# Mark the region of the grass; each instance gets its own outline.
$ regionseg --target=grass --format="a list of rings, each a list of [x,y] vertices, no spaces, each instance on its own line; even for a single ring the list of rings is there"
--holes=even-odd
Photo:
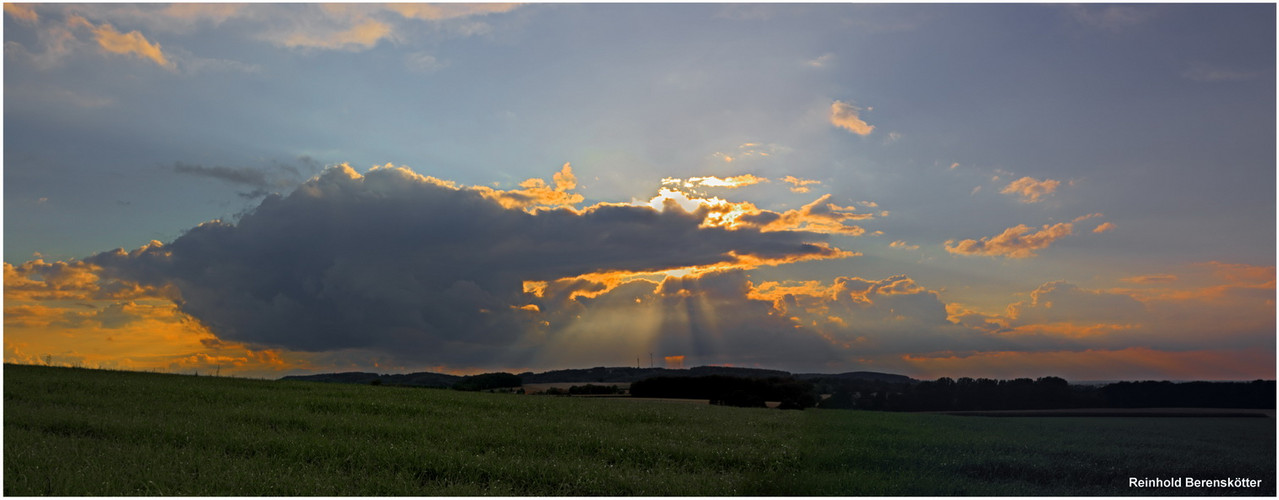
[[[721,407],[671,402],[468,393],[458,391],[237,379],[4,365],[4,495],[324,496],[475,495],[669,496],[892,495],[1275,495],[1275,425],[1272,419],[1192,418],[991,418],[827,410],[788,411]],[[1164,490],[1127,488],[1128,477],[1262,478],[1261,489]]]

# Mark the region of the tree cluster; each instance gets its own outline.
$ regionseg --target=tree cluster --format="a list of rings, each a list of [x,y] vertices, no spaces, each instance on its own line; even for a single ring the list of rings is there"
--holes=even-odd
[[[896,411],[1032,410],[1037,409],[1193,407],[1202,408],[1275,408],[1275,381],[1233,382],[1119,382],[1103,386],[1073,385],[1058,377],[1024,378],[1005,380],[942,377],[934,381],[924,381],[911,384],[893,384],[858,381],[836,384],[818,382],[818,388],[830,390],[831,397],[821,402],[820,408],[887,410]]]
[[[1100,392],[1111,407],[1122,408],[1180,407],[1270,409],[1276,408],[1276,381],[1257,380],[1250,382],[1195,382],[1175,383],[1164,381],[1123,382],[1113,383],[1101,388]]]
[[[632,383],[630,389],[631,395],[637,397],[693,399],[707,399],[713,404],[746,407],[765,407],[767,401],[780,402],[783,409],[801,409],[815,406],[819,398],[812,383],[787,377],[752,378],[721,375],[687,377],[654,377]]]
[[[517,375],[501,372],[497,372],[463,377],[452,385],[452,389],[466,391],[480,391],[496,389],[518,387],[522,385],[522,379]]]
[[[608,395],[625,394],[625,389],[615,385],[606,385],[586,384],[584,385],[573,385],[568,390],[569,395]]]

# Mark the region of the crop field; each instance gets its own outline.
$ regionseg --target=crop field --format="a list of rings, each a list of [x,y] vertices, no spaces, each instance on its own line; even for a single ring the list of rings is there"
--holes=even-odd
[[[155,495],[178,496],[612,495],[741,496],[830,495],[1275,495],[1275,422],[1272,418],[1020,417],[994,418],[836,410],[788,411],[618,399],[472,393],[449,390],[255,380],[12,365],[4,365],[4,494],[10,496]],[[1261,479],[1258,488],[1130,488],[1129,478]]]

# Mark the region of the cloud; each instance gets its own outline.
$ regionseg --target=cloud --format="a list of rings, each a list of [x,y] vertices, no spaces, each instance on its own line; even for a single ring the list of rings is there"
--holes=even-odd
[[[1110,231],[1115,229],[1116,225],[1110,222],[1104,222],[1096,227],[1091,231],[1094,233],[1102,233]]]
[[[165,56],[159,44],[152,43],[136,30],[128,33],[121,33],[109,24],[94,25],[83,17],[73,16],[67,20],[70,27],[84,27],[92,31],[99,46],[108,52],[118,54],[130,54],[145,59],[150,60],[160,66],[169,69],[175,69],[175,65]]]
[[[1072,5],[1068,7],[1071,17],[1081,24],[1093,28],[1115,32],[1119,32],[1131,27],[1139,25],[1154,17],[1157,12],[1156,8],[1150,6],[1130,5]]]
[[[868,124],[861,119],[859,115],[862,109],[851,104],[837,100],[832,103],[829,115],[829,119],[831,124],[837,127],[846,129],[852,133],[863,136],[868,135],[874,130],[874,126]]]
[[[763,232],[802,231],[829,234],[843,234],[857,236],[865,233],[864,228],[854,225],[846,225],[846,221],[874,219],[874,214],[856,212],[855,206],[843,207],[828,202],[832,195],[827,194],[800,208],[779,212],[762,209],[749,202],[731,202],[717,197],[709,198],[700,198],[671,187],[662,187],[657,196],[648,201],[635,201],[631,205],[651,207],[656,210],[663,210],[667,207],[677,207],[685,211],[701,214],[707,227],[723,227],[729,229],[755,229]],[[662,181],[667,185],[679,185],[684,182],[679,179],[667,178]]]
[[[1001,190],[1001,194],[1014,194],[1019,195],[1023,203],[1036,203],[1040,201],[1042,197],[1053,193],[1059,187],[1060,182],[1056,180],[1046,179],[1041,181],[1027,176],[1012,182]]]
[[[1038,231],[1024,224],[1009,228],[999,235],[992,237],[984,237],[979,240],[967,239],[955,243],[953,239],[946,241],[944,247],[948,252],[961,255],[1002,256],[1008,258],[1027,258],[1036,256],[1035,251],[1045,249],[1058,239],[1072,234],[1073,226],[1070,222],[1042,226]]]
[[[493,28],[485,23],[464,21],[473,17],[508,12],[516,8],[519,4],[395,4],[321,4],[318,9],[308,6],[292,9],[290,15],[278,15],[272,18],[278,27],[264,33],[262,37],[279,45],[292,48],[338,50],[357,52],[371,49],[384,40],[401,40],[419,30],[421,25],[405,21],[423,21],[437,24],[432,29],[447,29],[451,33],[462,36],[471,36],[490,32]],[[411,67],[422,69],[435,69],[439,66],[433,61],[417,57],[409,60]]]
[[[898,240],[890,243],[890,248],[898,248],[908,250],[917,250],[921,247],[918,245],[911,245],[904,241]]]
[[[1048,323],[1086,320],[1093,323],[1106,322],[1124,322],[1139,318],[1144,312],[1144,305],[1129,295],[1092,290],[1086,290],[1062,280],[1045,284],[1030,293],[1031,299],[1030,303],[1020,302],[1008,306],[1008,315],[1010,319],[1024,323]]]
[[[790,189],[792,192],[801,193],[809,192],[809,185],[821,184],[821,182],[816,180],[803,179],[788,175],[782,178],[781,180],[792,185]]]
[[[375,46],[378,42],[392,34],[392,26],[376,20],[368,19],[342,29],[316,32],[299,30],[290,34],[281,41],[282,45],[292,48],[316,48],[355,51],[367,50]]]
[[[531,210],[554,207],[571,208],[584,200],[583,195],[568,192],[576,188],[577,180],[569,163],[565,163],[559,172],[553,175],[554,187],[549,186],[543,179],[527,179],[520,184],[521,189],[503,191],[480,186],[472,189],[489,199],[496,201],[506,208],[521,208]],[[454,186],[445,181],[443,185]],[[382,168],[391,168],[390,163]]]
[[[750,174],[741,175],[722,178],[713,176],[699,177],[691,177],[687,179],[669,178],[662,179],[663,185],[681,185],[688,188],[707,187],[738,188],[762,183],[771,182],[767,179]]]
[[[246,4],[226,3],[177,3],[167,5],[162,9],[161,13],[167,23],[171,24],[173,20],[190,21],[209,21],[215,25],[222,23],[229,19],[246,14]]]
[[[499,3],[477,4],[458,3],[428,4],[395,3],[384,6],[408,19],[430,20],[434,21],[474,16],[510,12],[521,5],[513,3]]]
[[[1176,275],[1168,274],[1154,274],[1152,275],[1143,275],[1121,278],[1122,281],[1139,284],[1157,284],[1170,283],[1175,281],[1178,279]]]
[[[174,172],[217,179],[234,184],[240,184],[258,187],[264,187],[268,186],[267,176],[264,170],[248,167],[203,166],[176,162],[173,168]]]
[[[272,162],[269,166],[247,167],[209,166],[176,162],[172,168],[175,173],[219,180],[233,185],[252,188],[249,192],[239,193],[242,197],[250,199],[261,198],[279,189],[297,186],[303,178],[319,168],[309,157],[301,157],[296,160],[302,167],[288,163]],[[304,168],[311,172],[303,172]]]
[[[826,53],[818,57],[805,62],[805,64],[811,67],[818,68],[828,67],[834,58],[834,53]]]
[[[1254,71],[1245,71],[1214,65],[1207,64],[1202,62],[1197,62],[1190,65],[1181,75],[1182,77],[1193,81],[1214,83],[1215,82],[1231,82],[1252,80],[1258,78],[1262,73]]]
[[[762,210],[740,216],[737,220],[748,227],[756,227],[763,231],[784,231],[797,230],[857,236],[864,234],[865,230],[859,226],[845,224],[845,221],[865,220],[874,218],[873,214],[857,213],[854,206],[843,207],[828,202],[832,195],[827,194],[800,208],[779,213]]]
[[[568,164],[553,178],[554,186],[528,180],[513,192],[464,187],[393,166],[377,167],[362,175],[345,165],[331,168],[286,196],[272,195],[234,224],[213,221],[193,228],[171,243],[98,254],[84,260],[110,280],[171,289],[182,312],[198,320],[221,340],[294,351],[367,350],[410,362],[511,364],[520,360],[529,343],[550,331],[547,319],[589,297],[557,295],[548,291],[558,280],[597,273],[656,273],[683,268],[744,269],[802,259],[843,257],[849,254],[829,246],[817,232],[789,231],[767,232],[751,227],[732,229],[704,225],[707,211],[686,211],[673,204],[660,211],[644,206],[601,204],[584,208],[563,207],[526,210],[533,199],[562,204],[577,181]],[[547,282],[540,297],[525,284]],[[510,204],[512,193],[520,193],[530,202]]]
[[[441,61],[431,54],[423,52],[415,52],[405,56],[405,66],[412,71],[423,73],[427,73],[439,70],[448,66],[448,61]]]
[[[18,20],[29,24],[33,24],[37,22],[39,17],[32,5],[28,4],[10,3],[7,2],[2,6],[5,13]]]

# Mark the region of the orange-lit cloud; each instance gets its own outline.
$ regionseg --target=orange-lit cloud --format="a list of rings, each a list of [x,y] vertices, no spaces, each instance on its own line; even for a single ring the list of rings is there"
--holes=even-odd
[[[42,261],[33,261],[16,266],[4,263],[4,318],[5,362],[135,370],[153,370],[251,376],[271,376],[285,370],[309,368],[306,358],[276,350],[254,348],[243,344],[220,341],[198,321],[181,311],[170,297],[151,288],[101,277],[101,267],[80,261],[46,263]]]
[[[336,49],[357,51],[371,48],[383,39],[391,35],[392,27],[378,20],[366,19],[358,23],[338,31],[319,33],[300,31],[291,34],[283,39],[282,44],[287,47],[296,48],[313,48]]]
[[[38,15],[30,4],[13,3],[7,2],[3,4],[3,11],[15,19],[29,23],[35,23],[38,19]]]
[[[209,20],[216,24],[244,13],[247,4],[233,3],[176,3],[167,5],[162,11],[164,17],[170,20]]]
[[[845,221],[865,220],[874,218],[873,214],[857,213],[854,206],[843,207],[828,202],[832,195],[827,194],[800,208],[779,212],[761,209],[749,202],[730,202],[717,197],[707,198],[697,198],[675,188],[662,187],[657,196],[646,202],[636,202],[637,205],[645,205],[659,211],[665,210],[669,207],[678,207],[686,212],[697,214],[704,218],[703,227],[720,227],[728,229],[756,229],[763,232],[799,231],[827,234],[863,235],[865,231],[861,226],[846,225]],[[666,179],[668,185],[679,180]]]
[[[1093,233],[1102,233],[1110,231],[1114,229],[1116,225],[1110,222],[1104,222],[1092,230]]]
[[[1009,184],[1000,191],[1004,194],[1014,194],[1018,195],[1023,203],[1036,203],[1040,201],[1042,197],[1053,193],[1060,186],[1060,181],[1050,179],[1038,180],[1027,176],[1014,181]]]
[[[682,184],[687,188],[701,187],[702,188],[740,188],[752,185],[769,182],[769,180],[756,175],[748,174],[731,176],[722,179],[717,176],[694,176],[685,180],[671,178],[661,179],[662,184]]]
[[[1058,239],[1072,234],[1073,226],[1070,222],[1042,226],[1038,231],[1024,224],[1009,228],[999,235],[992,237],[984,237],[979,240],[965,239],[957,243],[952,240],[945,241],[944,247],[948,252],[961,255],[1001,256],[1009,258],[1027,258],[1036,256],[1035,251],[1044,249]]]
[[[1157,284],[1170,283],[1178,280],[1177,276],[1170,274],[1154,274],[1150,275],[1144,275],[1121,278],[1122,281],[1139,284]]]
[[[540,298],[557,295],[569,300],[575,300],[581,297],[594,298],[611,292],[619,286],[639,281],[650,282],[655,288],[668,278],[695,278],[727,271],[755,269],[761,267],[768,267],[803,261],[846,258],[861,254],[838,249],[824,243],[805,244],[806,252],[776,257],[769,257],[731,252],[724,255],[722,261],[713,264],[689,266],[653,270],[596,272],[562,278],[552,281],[527,281],[522,284],[524,292]]]
[[[409,19],[433,20],[441,20],[496,13],[508,12],[520,6],[516,3],[460,3],[424,4],[416,3],[394,3],[385,5],[387,8]]]
[[[1001,333],[1013,336],[1039,335],[1063,338],[1084,339],[1092,337],[1102,337],[1124,332],[1138,330],[1143,325],[1128,323],[1095,323],[1072,321],[1059,321],[1061,322],[1040,323],[1016,326]]]
[[[815,180],[803,179],[788,175],[782,178],[781,180],[792,185],[789,189],[793,192],[800,193],[805,193],[810,191],[809,185],[820,184],[822,182]]]
[[[262,36],[284,47],[296,48],[359,51],[371,49],[384,40],[399,40],[410,27],[406,20],[428,21],[438,30],[441,22],[464,19],[475,16],[507,12],[520,6],[516,4],[333,4],[319,4],[319,9],[300,9],[294,16],[294,25]],[[457,33],[467,35],[488,32],[492,28],[481,22],[468,22],[456,27]]]
[[[829,117],[830,123],[837,127],[845,129],[855,134],[864,136],[869,134],[873,131],[875,127],[867,123],[859,116],[862,108],[837,100],[832,103],[830,110]]]
[[[904,320],[913,325],[918,321],[931,321],[941,325],[945,318],[945,308],[938,299],[937,292],[925,289],[908,276],[898,275],[879,280],[872,280],[856,277],[837,277],[827,284],[817,281],[791,282],[764,282],[750,287],[746,295],[749,299],[771,302],[778,314],[794,316],[796,320],[818,326],[824,322],[843,332],[838,335],[846,336],[852,332],[846,330],[851,324],[867,330],[893,328],[892,323]]]
[[[676,355],[674,356],[665,356],[664,359],[665,367],[670,368],[678,369],[684,367],[685,356],[681,355]]]
[[[800,208],[779,213],[769,211],[757,210],[753,213],[745,214],[736,220],[748,227],[756,227],[763,231],[778,231],[799,230],[832,234],[841,234],[857,236],[865,233],[864,229],[858,226],[844,224],[845,221],[864,220],[875,218],[873,214],[855,213],[855,206],[842,207],[828,202],[832,195],[827,194]]]
[[[163,53],[160,46],[149,41],[138,31],[132,31],[128,33],[121,33],[109,24],[95,25],[84,18],[79,16],[73,16],[68,19],[68,25],[72,27],[85,27],[92,31],[100,47],[108,52],[118,54],[131,54],[138,57],[149,60],[165,68],[172,69],[176,66]]]
[[[898,240],[890,243],[890,248],[897,248],[907,250],[917,250],[921,247],[918,245],[911,245],[904,241]]]
[[[985,313],[957,304],[947,304],[948,319],[953,323],[985,333],[985,341],[974,347],[987,351],[1020,350],[1029,353],[1062,350],[1077,351],[1084,348],[1118,351],[1155,346],[1168,351],[1212,350],[1248,346],[1273,352],[1275,326],[1274,267],[1215,263],[1187,266],[1178,274],[1155,274],[1123,278],[1118,281],[1143,285],[1139,288],[1086,289],[1063,281],[1046,283],[1030,293],[1030,299],[1010,304],[1002,314]],[[995,348],[1005,341],[1004,349]]]
[[[514,190],[497,190],[481,186],[469,188],[476,191],[487,198],[495,200],[505,208],[519,208],[529,210],[535,210],[539,208],[572,208],[584,200],[583,195],[569,192],[577,187],[577,180],[569,163],[565,163],[559,172],[553,174],[554,187],[547,184],[545,180],[534,178],[528,179],[520,183],[520,189]]]

